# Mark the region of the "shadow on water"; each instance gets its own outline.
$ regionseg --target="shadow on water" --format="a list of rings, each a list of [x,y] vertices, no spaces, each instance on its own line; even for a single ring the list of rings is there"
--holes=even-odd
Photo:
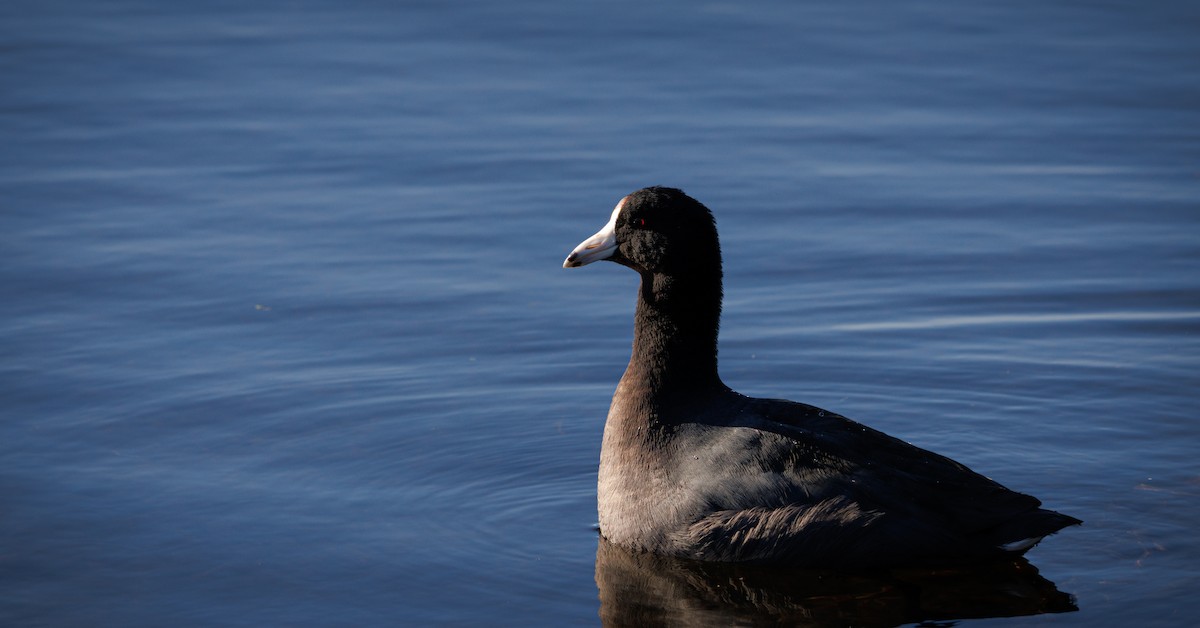
[[[1073,597],[1039,575],[1038,570],[1025,559],[969,569],[896,571],[869,575],[850,575],[821,571],[738,566],[689,561],[624,550],[600,538],[598,544],[595,576],[601,602],[600,615],[605,626],[722,626],[734,625],[865,626],[892,626],[923,621],[1007,617],[1078,611]]]

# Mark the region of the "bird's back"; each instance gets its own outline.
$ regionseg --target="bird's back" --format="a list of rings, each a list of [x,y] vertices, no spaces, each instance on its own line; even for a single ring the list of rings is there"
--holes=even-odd
[[[644,549],[705,560],[820,566],[869,567],[969,562],[1020,554],[1042,537],[1079,521],[1041,508],[1038,499],[1008,489],[950,459],[919,448],[831,412],[795,402],[737,397],[662,429],[661,436],[644,440],[634,473],[656,470],[625,485],[641,492]],[[656,507],[667,512],[647,513]]]

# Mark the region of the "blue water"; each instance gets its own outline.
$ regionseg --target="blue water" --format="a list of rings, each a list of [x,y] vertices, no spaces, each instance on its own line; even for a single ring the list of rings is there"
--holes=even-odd
[[[804,3],[165,2],[12,0],[0,6],[0,556],[0,624],[18,626],[599,625],[594,478],[606,405],[628,358],[636,276],[612,264],[563,271],[562,257],[604,223],[618,198],[647,184],[680,186],[715,210],[727,263],[721,350],[723,378],[741,392],[818,404],[954,458],[1085,522],[1033,549],[1028,558],[1079,610],[1011,619],[960,619],[960,625],[1187,626],[1200,619],[1200,546],[1194,532],[1200,496],[1200,8],[1193,2]]]

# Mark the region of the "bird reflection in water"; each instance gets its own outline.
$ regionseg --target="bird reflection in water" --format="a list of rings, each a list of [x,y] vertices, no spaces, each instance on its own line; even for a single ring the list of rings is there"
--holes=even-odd
[[[829,571],[757,567],[693,561],[627,550],[599,538],[595,576],[601,602],[600,615],[605,626],[727,626],[731,625],[862,626],[892,626],[923,621],[1021,616],[1078,611],[1074,598],[1038,574],[1038,570],[1024,558],[965,568],[928,570],[894,570],[863,574],[845,574]]]

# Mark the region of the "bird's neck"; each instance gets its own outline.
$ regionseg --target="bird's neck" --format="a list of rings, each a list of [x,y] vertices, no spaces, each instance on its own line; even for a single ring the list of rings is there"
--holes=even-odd
[[[717,343],[722,294],[719,266],[713,274],[690,273],[682,277],[663,274],[643,273],[636,310],[633,350],[630,362],[621,383],[631,393],[650,398],[663,399],[678,396],[695,396],[702,393],[728,390],[719,378],[717,364]]]

